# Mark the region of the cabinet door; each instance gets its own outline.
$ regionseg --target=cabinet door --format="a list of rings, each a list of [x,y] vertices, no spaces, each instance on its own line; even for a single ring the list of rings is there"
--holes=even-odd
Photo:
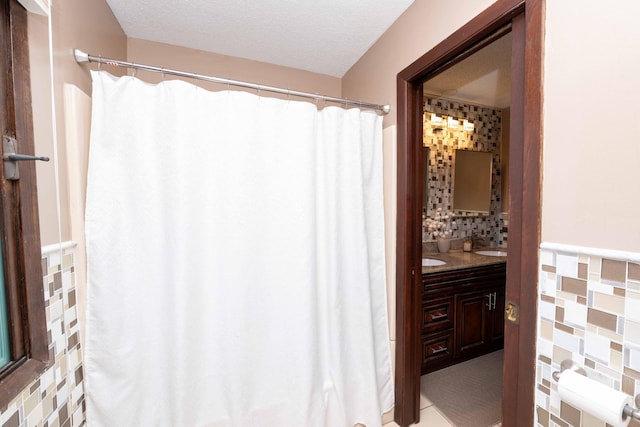
[[[483,352],[488,343],[488,339],[489,291],[479,291],[455,295],[456,307],[456,313],[455,336],[456,342],[455,353],[455,357],[466,358]]]
[[[492,310],[490,312],[490,326],[491,326],[489,339],[494,349],[502,348],[504,337],[504,321],[505,299],[505,287],[500,287],[492,290],[495,296]]]

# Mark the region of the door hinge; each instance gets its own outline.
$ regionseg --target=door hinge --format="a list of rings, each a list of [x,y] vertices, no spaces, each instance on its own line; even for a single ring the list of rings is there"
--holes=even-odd
[[[505,307],[505,319],[510,322],[515,324],[519,324],[519,308],[518,304],[515,303],[510,301],[507,301]]]
[[[19,176],[18,161],[34,161],[38,160],[43,161],[49,161],[49,157],[26,155],[17,153],[17,142],[15,138],[3,134],[3,156],[2,156],[4,165],[5,177],[8,180],[18,180]]]

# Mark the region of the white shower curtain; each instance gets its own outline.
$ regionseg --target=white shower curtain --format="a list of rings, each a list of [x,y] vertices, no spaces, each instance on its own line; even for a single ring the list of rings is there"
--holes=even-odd
[[[93,108],[86,212],[88,287],[85,380],[88,425],[110,427],[209,426],[346,427],[358,423],[379,427],[382,412],[394,405],[386,309],[383,230],[381,118],[375,113],[329,106],[318,112],[312,103],[266,98],[240,91],[210,92],[179,80],[150,85],[131,77],[116,78],[105,72],[93,72]]]

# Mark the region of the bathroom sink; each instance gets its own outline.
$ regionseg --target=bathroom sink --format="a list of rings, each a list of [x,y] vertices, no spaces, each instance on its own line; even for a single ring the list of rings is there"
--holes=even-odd
[[[425,267],[429,267],[445,265],[447,263],[445,262],[440,260],[428,258],[422,258],[422,266]]]
[[[507,252],[506,251],[496,250],[482,250],[478,251],[475,251],[476,254],[488,256],[495,256],[500,257],[507,256]]]

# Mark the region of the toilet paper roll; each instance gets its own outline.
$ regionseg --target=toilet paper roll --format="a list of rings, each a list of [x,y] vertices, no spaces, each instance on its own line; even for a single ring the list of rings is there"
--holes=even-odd
[[[576,408],[585,411],[609,424],[614,427],[626,427],[630,421],[630,417],[624,417],[623,410],[627,404],[633,407],[633,401],[631,396],[606,386],[596,381],[575,372],[567,370],[561,373],[558,382],[558,391],[562,400]]]

